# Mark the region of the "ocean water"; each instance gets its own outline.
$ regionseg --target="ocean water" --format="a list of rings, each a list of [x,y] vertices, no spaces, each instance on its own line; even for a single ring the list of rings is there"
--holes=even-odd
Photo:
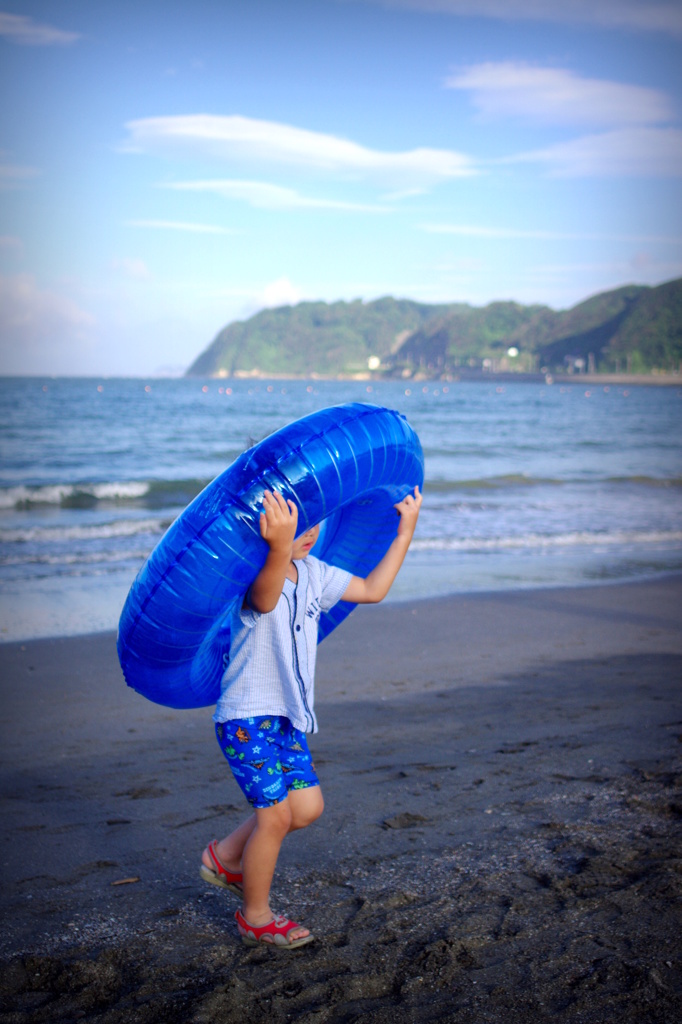
[[[413,545],[388,600],[485,590],[593,584],[682,571],[682,388],[483,383],[369,384],[363,382],[67,379],[0,379],[1,466],[0,471],[0,639],[5,641],[115,629],[128,588],[148,553],[188,502],[246,448],[287,423],[314,410],[345,401],[366,401],[403,411],[421,438],[426,460],[425,501]]]

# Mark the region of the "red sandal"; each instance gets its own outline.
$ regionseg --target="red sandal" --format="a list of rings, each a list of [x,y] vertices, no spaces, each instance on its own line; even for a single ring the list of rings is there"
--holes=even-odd
[[[215,840],[206,847],[214,866],[213,870],[202,863],[200,867],[200,874],[203,880],[219,887],[225,888],[239,897],[243,897],[243,878],[241,873],[233,873],[226,870],[218,859],[214,849],[219,841]]]
[[[235,918],[243,943],[249,946],[268,945],[273,945],[281,949],[294,949],[314,941],[312,934],[289,941],[287,937],[290,932],[301,925],[289,920],[283,915],[275,915],[272,921],[261,927],[252,925],[246,921],[239,909],[235,913]]]

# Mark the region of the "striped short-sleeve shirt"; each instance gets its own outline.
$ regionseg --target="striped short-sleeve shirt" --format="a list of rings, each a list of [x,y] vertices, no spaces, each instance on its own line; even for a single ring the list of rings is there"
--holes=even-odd
[[[317,732],[317,721],[313,710],[315,668],[320,614],[328,610],[341,599],[352,577],[351,573],[329,565],[310,555],[295,562],[298,574],[297,584],[287,578],[276,608],[271,613],[261,614],[242,604],[236,608],[233,616],[229,664],[222,679],[221,694],[213,719],[218,722],[264,715],[280,715],[288,718],[294,727],[304,732]]]

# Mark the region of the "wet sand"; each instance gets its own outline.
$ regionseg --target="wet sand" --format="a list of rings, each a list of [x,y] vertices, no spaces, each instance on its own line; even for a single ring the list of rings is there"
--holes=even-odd
[[[152,705],[124,686],[111,634],[2,645],[3,839],[2,1024],[90,1021],[106,1024],[261,1024],[265,1022],[381,1022],[668,1024],[682,1019],[682,697],[682,576],[655,581],[589,588],[488,594],[360,609],[320,647],[317,688],[320,733],[310,740],[326,799],[326,813],[312,828],[288,837],[278,867],[272,904],[313,928],[317,942],[292,953],[246,948],[236,938],[233,897],[200,881],[197,868],[204,844],[237,824],[245,809],[213,737],[210,710],[177,712]]]

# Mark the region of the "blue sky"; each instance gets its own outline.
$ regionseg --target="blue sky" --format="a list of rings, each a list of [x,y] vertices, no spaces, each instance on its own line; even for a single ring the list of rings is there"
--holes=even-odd
[[[149,3],[139,0],[45,0],[0,8],[0,72],[3,98],[0,146],[0,373],[143,375],[184,370],[228,321],[247,318],[261,308],[311,299],[372,299],[388,294],[426,302],[514,300],[565,308],[596,292],[628,283],[656,284],[682,275],[682,3],[672,0],[242,0]]]

